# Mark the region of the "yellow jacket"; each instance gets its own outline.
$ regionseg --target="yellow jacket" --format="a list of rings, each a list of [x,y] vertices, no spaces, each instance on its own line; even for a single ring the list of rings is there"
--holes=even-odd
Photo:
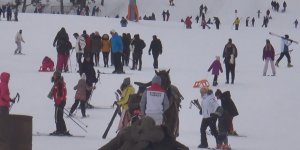
[[[135,93],[135,90],[133,86],[132,85],[128,85],[122,92],[122,94],[121,99],[117,102],[122,108],[123,109],[127,110],[128,108],[128,100],[130,95]]]

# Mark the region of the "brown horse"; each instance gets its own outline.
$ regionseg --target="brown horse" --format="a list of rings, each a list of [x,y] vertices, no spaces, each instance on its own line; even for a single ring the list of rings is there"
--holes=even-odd
[[[156,75],[160,76],[161,78],[161,85],[164,90],[166,90],[167,95],[169,100],[169,108],[165,111],[164,116],[164,122],[165,124],[170,130],[174,135],[175,137],[179,136],[179,110],[181,107],[180,102],[184,99],[183,97],[176,86],[172,85],[171,82],[169,74],[170,70],[163,70],[157,71],[155,70]]]

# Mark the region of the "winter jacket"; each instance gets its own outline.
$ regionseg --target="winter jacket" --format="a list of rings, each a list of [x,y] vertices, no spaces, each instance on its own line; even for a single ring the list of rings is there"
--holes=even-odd
[[[86,44],[86,46],[84,48],[84,53],[90,53],[92,50],[92,40],[90,36],[86,34],[81,35],[84,37]]]
[[[65,29],[63,27],[57,34],[55,37],[54,42],[53,40],[53,45],[57,45],[56,46],[58,52],[63,52],[67,50],[66,45],[67,47],[67,42],[69,41],[69,37]]]
[[[185,21],[186,27],[187,28],[191,28],[192,22],[190,17],[187,17]]]
[[[111,50],[111,44],[109,38],[107,34],[104,34],[102,38],[101,43],[102,47],[101,50],[103,53],[108,52],[112,51]]]
[[[123,53],[123,45],[122,38],[116,33],[112,36],[111,41],[111,49],[112,53]]]
[[[6,72],[2,72],[4,73],[1,73],[0,78],[1,81],[0,86],[0,107],[5,107],[9,108],[10,107],[10,103],[11,97],[10,99],[10,94],[8,86],[9,78],[10,78],[10,74]]]
[[[135,93],[135,90],[133,86],[132,85],[128,85],[122,92],[122,94],[121,99],[117,102],[119,106],[121,106],[123,110],[127,110],[128,108],[128,100],[130,95]]]
[[[212,70],[212,74],[215,75],[219,75],[219,71],[223,72],[222,66],[219,60],[215,60],[211,65],[208,70],[210,73],[211,68]]]
[[[24,42],[24,41],[20,32],[18,32],[15,37],[15,42],[18,43]]]
[[[240,19],[238,18],[236,18],[234,22],[235,25],[239,25],[240,23]]]
[[[160,40],[158,39],[153,39],[151,42],[149,49],[149,54],[152,50],[152,54],[157,55],[161,54],[162,52],[162,45]]]
[[[87,90],[91,90],[92,88],[93,87],[89,87],[86,83],[86,79],[82,78],[78,81],[78,83],[74,88],[74,90],[77,90],[75,96],[75,100],[85,101],[87,100],[86,97],[86,92]]]
[[[152,83],[151,87],[148,88],[143,94],[140,104],[141,112],[145,114],[149,113],[154,114],[160,114],[162,115],[169,107],[169,101],[165,91],[162,89],[160,85],[156,83]]]
[[[219,105],[212,91],[209,91],[208,93],[202,96],[202,100],[201,104],[202,108],[202,114],[203,118],[210,118],[210,116],[211,114],[216,112],[216,111],[219,106]]]
[[[134,53],[137,54],[141,54],[139,55],[143,54],[143,50],[146,46],[145,42],[143,40],[139,39],[134,39],[131,44],[132,45],[134,46]]]
[[[84,49],[86,45],[85,40],[83,36],[78,36],[78,38],[76,40],[75,49],[76,53],[84,53]]]
[[[99,35],[93,35],[95,36],[91,38],[91,43],[92,53],[100,52],[101,48],[101,36]]]
[[[264,60],[268,58],[271,58],[274,62],[275,52],[275,51],[272,45],[266,45],[263,49],[263,58],[262,56],[263,60]]]
[[[80,75],[82,75],[82,73],[85,73],[86,77],[86,82],[88,86],[92,86],[92,84],[97,82],[96,73],[94,67],[94,63],[92,61],[88,62],[89,61],[84,60],[80,67]]]
[[[225,64],[229,64],[230,63],[231,55],[233,55],[233,64],[235,64],[235,60],[238,55],[237,49],[235,45],[232,43],[227,43],[224,48],[223,54],[224,62]]]
[[[287,47],[289,46],[293,43],[292,42],[284,38],[282,38],[281,41],[281,52],[288,52],[289,48]]]
[[[62,77],[61,78],[56,81],[55,80],[53,91],[53,96],[55,103],[56,106],[59,106],[61,103],[66,101],[67,96],[67,92],[66,85]],[[61,90],[63,91],[58,91],[60,90],[59,87],[60,86],[62,86]]]
[[[220,98],[221,100],[221,104],[224,110],[225,111],[226,111],[233,117],[239,115],[238,111],[232,99],[231,98],[230,92],[228,91],[224,91],[226,92],[223,92]]]

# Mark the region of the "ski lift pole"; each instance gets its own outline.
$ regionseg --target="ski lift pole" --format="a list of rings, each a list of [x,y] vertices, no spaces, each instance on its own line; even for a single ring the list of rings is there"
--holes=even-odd
[[[69,117],[74,123],[84,131],[87,133],[87,130],[83,127],[71,117]],[[64,114],[69,115],[64,111],[63,109]]]
[[[86,124],[82,121],[81,120],[70,115],[67,116],[71,117],[83,125],[87,128],[89,126]],[[69,112],[65,107],[64,110],[68,113],[66,114],[70,114],[70,110]]]

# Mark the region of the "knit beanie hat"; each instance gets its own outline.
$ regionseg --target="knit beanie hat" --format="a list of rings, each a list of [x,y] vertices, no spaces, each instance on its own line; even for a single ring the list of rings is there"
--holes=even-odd
[[[129,85],[130,83],[130,78],[128,77],[123,80],[123,85]]]
[[[159,84],[160,86],[161,84],[161,78],[159,76],[155,75],[152,80],[152,84],[155,83]]]
[[[222,93],[220,89],[217,89],[215,93],[216,98],[217,97],[222,95]]]

